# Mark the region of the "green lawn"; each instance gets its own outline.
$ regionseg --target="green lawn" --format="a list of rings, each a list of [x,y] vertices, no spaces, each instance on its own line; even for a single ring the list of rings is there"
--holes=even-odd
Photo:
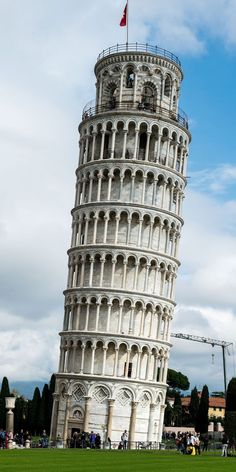
[[[154,451],[102,451],[80,450],[69,449],[65,450],[32,449],[30,450],[0,450],[0,471],[21,472],[65,472],[117,472],[182,472],[208,472],[206,471],[222,472],[235,471],[236,465],[236,458],[231,457],[225,458],[220,457],[220,452],[213,456],[210,455],[194,456],[181,455],[176,452]]]

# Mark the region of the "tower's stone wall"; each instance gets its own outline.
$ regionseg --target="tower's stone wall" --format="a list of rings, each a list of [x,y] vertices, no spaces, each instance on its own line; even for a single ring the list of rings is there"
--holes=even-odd
[[[65,440],[74,427],[101,433],[103,438],[108,436],[114,441],[119,441],[123,430],[128,429],[130,441],[160,441],[161,437],[165,404],[166,382],[170,345],[170,323],[173,316],[175,283],[179,264],[178,248],[182,224],[182,205],[186,180],[186,170],[190,137],[186,116],[179,113],[178,104],[182,72],[178,61],[162,57],[159,50],[157,55],[143,52],[118,52],[100,56],[95,67],[96,82],[96,101],[85,107],[79,128],[80,138],[79,166],[76,172],[76,192],[75,205],[72,211],[72,240],[68,254],[69,260],[68,283],[65,292],[65,309],[63,329],[61,333],[61,354],[57,377],[51,435],[61,434]]]

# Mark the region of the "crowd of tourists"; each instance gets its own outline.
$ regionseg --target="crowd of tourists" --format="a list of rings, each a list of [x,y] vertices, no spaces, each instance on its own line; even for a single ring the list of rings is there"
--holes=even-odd
[[[19,433],[17,433],[13,434],[12,431],[8,432],[6,430],[0,429],[0,449],[6,449],[9,447],[9,443],[10,441],[15,443],[18,447],[25,447],[26,440],[31,441],[31,436],[28,431],[24,432],[22,428]]]
[[[201,453],[200,435],[196,433],[190,433],[186,432],[188,433],[179,433],[176,438],[175,440],[177,449],[180,453],[187,454],[196,455],[200,455]],[[209,441],[208,437],[206,437],[203,446],[203,450],[207,450],[208,448],[208,441]]]
[[[67,446],[71,448],[79,448],[88,449],[86,448],[95,449],[100,449],[101,447],[101,437],[99,433],[95,434],[92,430],[90,433],[84,431],[80,432],[80,430],[75,430],[77,431],[74,431],[71,438],[68,438],[67,442]],[[59,435],[57,438],[57,443],[60,443],[61,439]]]
[[[21,429],[19,433],[17,433],[13,434],[10,430],[9,434],[6,430],[0,429],[0,449],[33,447],[31,446],[37,447],[41,447],[43,448],[48,447],[49,443],[48,437],[45,430],[44,429],[41,435],[37,441],[32,443],[32,438],[30,433]]]

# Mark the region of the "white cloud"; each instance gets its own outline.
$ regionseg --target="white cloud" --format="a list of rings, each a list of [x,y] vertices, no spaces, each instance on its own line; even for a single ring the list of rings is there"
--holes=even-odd
[[[207,168],[200,171],[194,172],[191,175],[191,187],[205,191],[211,192],[215,194],[220,193],[229,193],[229,186],[231,191],[234,191],[234,187],[236,182],[236,165],[224,163],[213,169]]]

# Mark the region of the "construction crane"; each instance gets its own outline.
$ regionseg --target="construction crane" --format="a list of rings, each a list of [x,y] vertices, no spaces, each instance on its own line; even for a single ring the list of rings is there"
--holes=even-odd
[[[217,346],[222,346],[223,364],[224,385],[225,394],[226,394],[227,388],[226,368],[225,353],[225,349],[234,344],[231,342],[222,341],[214,339],[197,336],[188,334],[178,333],[171,333],[171,337],[192,341],[199,342],[212,345],[212,347]]]

